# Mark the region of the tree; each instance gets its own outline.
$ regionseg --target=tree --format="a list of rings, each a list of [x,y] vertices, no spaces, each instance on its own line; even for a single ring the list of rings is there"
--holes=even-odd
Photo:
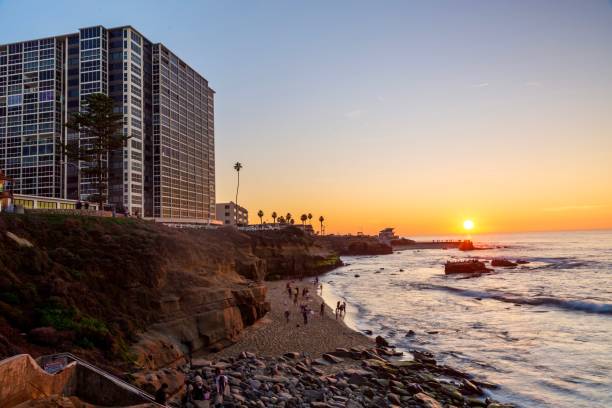
[[[303,227],[305,228],[305,223],[308,218],[309,217],[305,214],[302,214],[300,218],[300,219],[302,222]]]
[[[284,224],[286,223],[286,219],[282,216],[281,215],[278,219],[279,224]]]
[[[65,125],[67,129],[80,134],[78,141],[67,143],[59,142],[59,147],[62,155],[66,155],[67,160],[87,163],[80,170],[81,174],[94,178],[94,185],[97,191],[96,195],[90,195],[89,199],[98,203],[101,210],[107,199],[108,179],[108,161],[112,152],[122,149],[129,137],[122,134],[123,122],[123,114],[114,111],[114,102],[112,98],[100,93],[86,95],[81,111],[73,113]]]
[[[277,214],[276,212],[272,212],[271,217],[273,218],[274,222],[274,224],[276,224]]]
[[[295,221],[292,217],[290,220],[290,224],[293,225],[294,225]]]
[[[236,209],[235,216],[236,218],[235,222],[237,226],[238,224],[238,197],[240,181],[240,171],[243,167],[243,166],[240,162],[236,162],[233,168],[236,170],[237,174],[237,184],[236,195],[236,199],[235,203],[237,208]]]
[[[307,216],[310,224],[312,223],[311,221],[313,217],[314,216],[310,213],[308,213]]]
[[[261,210],[259,210],[257,214],[260,219],[260,224],[263,225],[263,220],[264,212]]]
[[[285,217],[287,223],[289,223],[291,221],[292,217],[291,213],[287,213]]]
[[[320,227],[320,235],[323,235],[323,224],[324,220],[325,220],[323,216],[321,216],[319,217]]]

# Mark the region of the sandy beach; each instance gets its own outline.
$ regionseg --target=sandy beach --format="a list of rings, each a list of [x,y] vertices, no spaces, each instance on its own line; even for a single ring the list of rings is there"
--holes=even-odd
[[[318,357],[324,353],[333,351],[337,348],[348,348],[356,346],[373,346],[373,342],[370,338],[347,327],[341,318],[336,319],[334,311],[326,305],[324,318],[320,317],[320,306],[323,300],[317,293],[311,279],[291,281],[293,287],[300,287],[298,307],[294,306],[293,301],[289,299],[286,289],[287,280],[266,282],[268,289],[268,299],[271,303],[271,311],[262,319],[254,325],[246,329],[238,342],[209,357],[216,358],[235,356],[244,351],[248,351],[263,356],[278,356],[290,352],[303,352],[312,357]],[[302,315],[299,308],[299,303],[306,303],[314,313],[309,315],[308,324],[304,326]],[[284,311],[288,304],[290,312],[290,322],[286,323],[284,315]],[[304,287],[308,288],[310,297],[305,299],[301,294]]]

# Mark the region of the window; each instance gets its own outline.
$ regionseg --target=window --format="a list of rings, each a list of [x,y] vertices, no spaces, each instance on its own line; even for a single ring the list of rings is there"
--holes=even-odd
[[[21,199],[15,198],[13,201],[15,205],[17,205],[21,206],[25,208],[30,208],[28,209],[34,208],[34,201],[32,200]]]
[[[38,208],[45,209],[57,209],[57,204],[56,202],[46,201],[38,201]]]
[[[100,47],[100,41],[99,37],[94,39],[86,40],[81,41],[81,48],[82,50],[86,50],[98,48]]]
[[[75,203],[60,203],[60,209],[75,209],[76,207]]]
[[[7,106],[11,106],[20,105],[22,104],[22,95],[11,95],[9,96],[8,97]]]
[[[54,99],[53,91],[43,91],[45,92],[40,92],[39,96],[39,100],[40,102],[51,101]]]

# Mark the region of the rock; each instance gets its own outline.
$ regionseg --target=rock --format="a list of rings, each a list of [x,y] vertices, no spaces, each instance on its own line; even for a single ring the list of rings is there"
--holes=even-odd
[[[415,336],[416,333],[412,330],[410,330],[406,333],[405,337],[410,337]]]
[[[484,393],[483,392],[480,388],[470,381],[466,379],[465,378],[462,382],[462,386],[461,388],[464,393],[474,395],[481,395]]]
[[[334,356],[335,355],[329,354],[323,354],[322,357],[329,362],[334,364],[341,363],[344,361],[342,358]]]
[[[422,393],[418,393],[413,396],[417,401],[421,402],[424,407],[427,408],[443,408],[443,406],[436,400],[432,397],[427,394],[420,392]]]
[[[324,396],[324,392],[320,390],[316,390],[308,389],[303,392],[303,397],[309,401],[322,401]]]
[[[354,277],[358,278],[361,276],[359,274],[355,274]]]
[[[491,261],[491,266],[496,267],[513,267],[517,266],[517,263],[510,261],[506,259],[496,258]]]
[[[364,333],[367,335],[371,335],[374,333],[370,330],[363,330],[363,334]]]
[[[378,347],[389,347],[389,343],[382,337],[380,336],[378,336],[375,338],[376,344]]]
[[[300,358],[301,354],[297,352],[289,352],[283,355],[285,356],[285,357],[293,359],[297,359]]]
[[[391,393],[390,392],[387,396],[388,400],[393,404],[397,405],[401,405],[401,401],[398,395]]]
[[[333,352],[329,353],[335,356],[343,358],[351,358],[352,356],[352,352],[344,348],[335,348],[337,349]]]
[[[314,360],[313,360],[312,364],[317,365],[327,366],[333,364],[331,363],[325,359],[321,358],[319,358]]]

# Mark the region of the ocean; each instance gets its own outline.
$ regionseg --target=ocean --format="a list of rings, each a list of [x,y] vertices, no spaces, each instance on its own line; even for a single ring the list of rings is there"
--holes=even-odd
[[[590,231],[585,232],[534,233],[472,236],[473,241],[495,248],[470,252],[434,249],[397,251],[390,255],[342,257],[346,265],[322,276],[324,299],[332,306],[339,299],[345,299],[348,305],[347,324],[359,331],[371,330],[374,336],[381,335],[401,350],[420,349],[432,351],[440,362],[468,371],[479,379],[500,384],[498,389],[487,391],[494,399],[524,407],[612,407],[612,231]],[[512,269],[498,268],[493,272],[476,277],[444,274],[444,262],[465,257],[520,259],[530,262]],[[409,330],[414,330],[415,336],[406,336]]]

